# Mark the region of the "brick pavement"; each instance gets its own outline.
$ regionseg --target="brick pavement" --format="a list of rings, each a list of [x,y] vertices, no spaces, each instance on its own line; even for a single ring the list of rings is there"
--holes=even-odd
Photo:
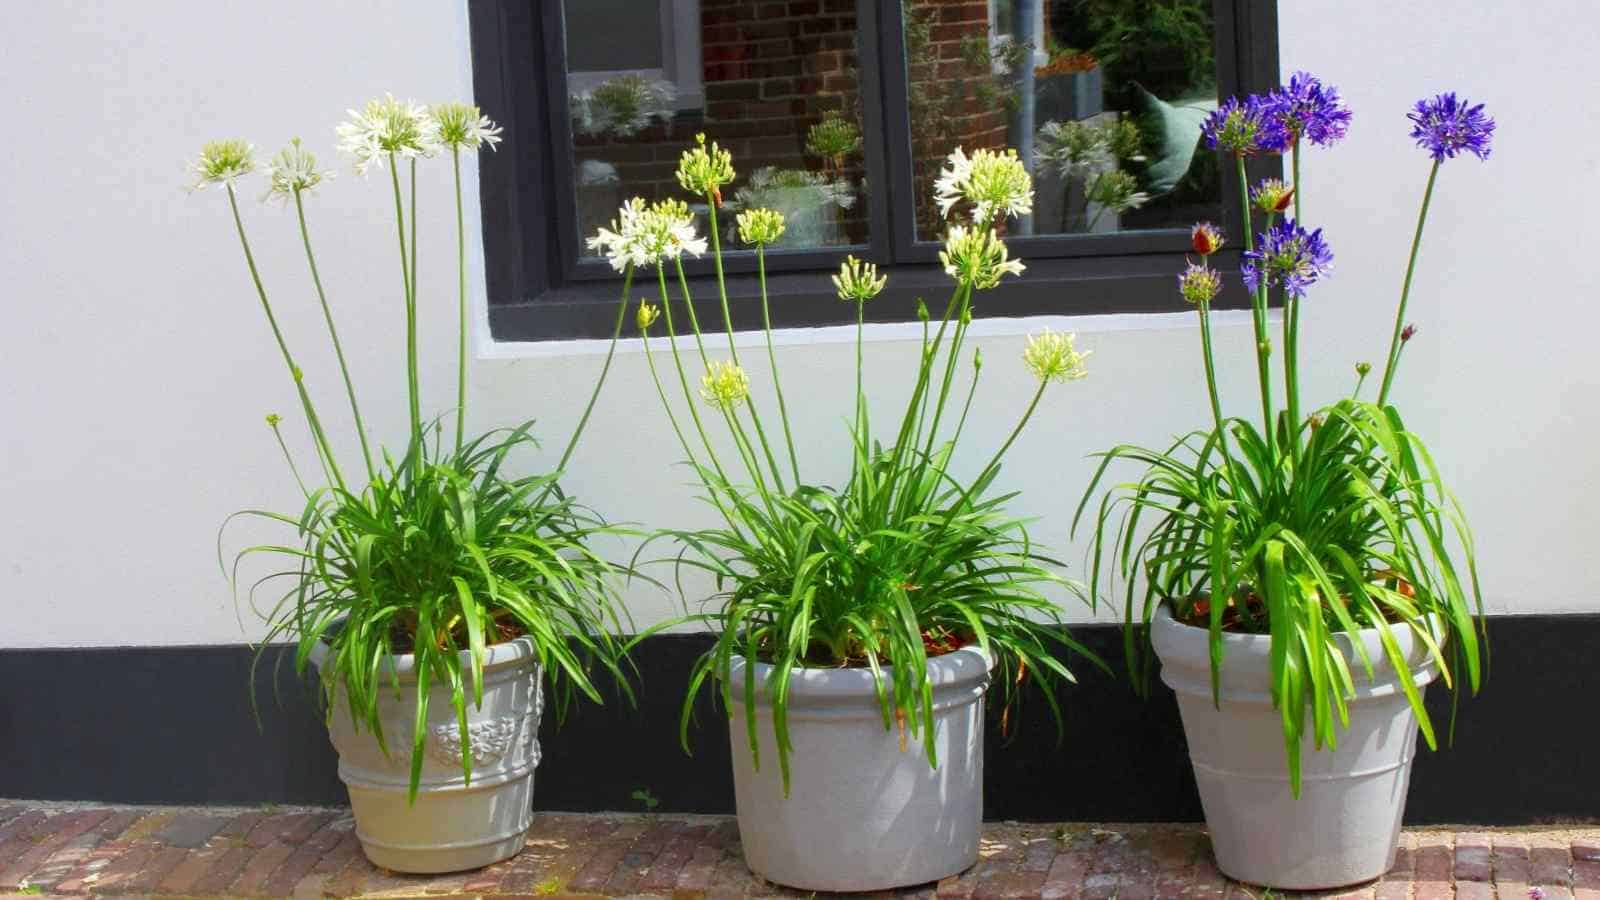
[[[228,896],[668,896],[673,897],[808,896],[763,883],[744,868],[735,822],[723,816],[539,814],[523,854],[485,870],[434,877],[405,876],[372,867],[360,852],[347,810],[118,807],[0,801],[0,897],[46,894]],[[899,892],[906,896],[972,900],[1213,897],[1263,899],[1268,892],[1229,882],[1216,871],[1203,828],[1185,825],[1066,825],[993,823],[986,825],[981,860],[972,870],[941,882]],[[1397,900],[1542,897],[1546,900],[1600,900],[1600,826],[1482,830],[1416,829],[1404,833],[1394,870],[1374,884],[1317,896]]]

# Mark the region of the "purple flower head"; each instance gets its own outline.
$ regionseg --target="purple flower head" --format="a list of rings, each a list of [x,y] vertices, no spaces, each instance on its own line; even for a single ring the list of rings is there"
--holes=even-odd
[[[1305,72],[1295,72],[1287,85],[1276,89],[1268,98],[1273,117],[1289,135],[1290,142],[1300,135],[1320,146],[1331,146],[1345,136],[1352,115],[1341,99],[1336,88],[1325,85],[1317,78]]]
[[[1241,276],[1248,289],[1254,292],[1263,279],[1267,287],[1280,286],[1289,294],[1296,297],[1303,296],[1307,288],[1329,273],[1333,256],[1319,229],[1308,232],[1292,219],[1285,219],[1258,236],[1256,249],[1244,252],[1241,267]]]
[[[1184,300],[1190,304],[1201,305],[1209,304],[1219,292],[1221,287],[1221,279],[1217,271],[1203,264],[1195,264],[1191,262],[1185,271],[1178,276],[1179,291]]]
[[[1490,156],[1490,141],[1495,128],[1495,121],[1483,114],[1484,104],[1471,105],[1464,101],[1458,101],[1454,92],[1438,94],[1434,99],[1418,101],[1413,111],[1407,115],[1413,125],[1411,136],[1421,148],[1427,149],[1436,161],[1454,157],[1464,150],[1484,160]]]
[[[1281,121],[1272,114],[1271,103],[1257,95],[1251,95],[1242,102],[1230,97],[1208,116],[1202,127],[1202,133],[1208,147],[1212,149],[1221,149],[1236,155],[1249,155],[1262,152],[1281,153],[1289,147],[1290,138]]]

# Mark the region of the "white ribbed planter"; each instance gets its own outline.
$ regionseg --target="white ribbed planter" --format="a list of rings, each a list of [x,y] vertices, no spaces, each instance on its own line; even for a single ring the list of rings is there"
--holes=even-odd
[[[463,780],[461,741],[449,689],[438,684],[431,685],[421,780],[414,805],[407,802],[415,704],[414,656],[404,655],[391,658],[402,684],[397,698],[385,675],[378,705],[390,754],[386,757],[369,730],[353,726],[342,686],[337,690],[329,722],[330,738],[339,755],[339,776],[348,788],[359,840],[372,863],[399,872],[440,873],[481,867],[511,857],[522,849],[532,817],[533,774],[540,757],[537,735],[542,709],[541,672],[530,637],[487,647],[481,708],[468,701],[467,716],[473,763],[471,785]],[[329,651],[319,644],[312,660],[320,666]],[[462,671],[470,671],[470,653],[462,653]]]
[[[1375,668],[1370,681],[1346,634],[1338,635],[1358,691],[1348,702],[1350,728],[1338,731],[1338,748],[1316,750],[1309,734],[1303,745],[1301,797],[1291,795],[1279,714],[1270,703],[1269,636],[1225,634],[1218,709],[1211,697],[1208,630],[1178,623],[1163,605],[1152,618],[1151,639],[1162,664],[1162,680],[1176,691],[1190,754],[1219,870],[1241,882],[1293,890],[1329,889],[1374,879],[1388,870],[1394,860],[1418,729],[1416,720],[1374,629],[1361,630],[1353,637],[1364,644]],[[1427,650],[1406,625],[1389,626],[1412,670],[1402,674],[1424,689],[1437,675]]]
[[[730,673],[734,699],[730,729],[738,819],[743,850],[750,870],[769,881],[806,890],[847,891],[881,890],[930,882],[960,872],[976,862],[982,813],[983,737],[983,696],[989,682],[990,661],[974,647],[929,659],[929,675],[934,687],[937,769],[930,766],[920,740],[909,737],[902,751],[898,728],[885,729],[868,669],[796,669],[789,686],[788,721],[792,743],[790,796],[785,799],[765,687],[772,666],[756,665],[760,770],[753,768],[742,695],[746,666],[736,658]]]

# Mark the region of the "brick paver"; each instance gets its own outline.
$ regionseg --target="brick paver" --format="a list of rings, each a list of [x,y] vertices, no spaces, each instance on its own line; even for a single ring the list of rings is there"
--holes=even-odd
[[[162,809],[0,801],[0,900],[10,895],[355,896],[612,896],[693,898],[751,896],[806,896],[759,880],[744,865],[735,821],[711,816],[538,814],[522,854],[484,870],[431,877],[404,875],[375,868],[361,853],[348,810]],[[1203,827],[1187,825],[990,824],[986,825],[978,865],[958,876],[897,892],[902,897],[978,900],[1200,898],[1251,900],[1288,896],[1230,882],[1217,871]],[[1600,826],[1493,830],[1414,829],[1403,833],[1393,870],[1374,883],[1303,896],[1371,900],[1523,900],[1527,898],[1600,900]]]

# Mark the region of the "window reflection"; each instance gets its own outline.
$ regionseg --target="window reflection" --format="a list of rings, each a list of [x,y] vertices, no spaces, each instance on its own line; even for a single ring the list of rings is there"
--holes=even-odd
[[[702,133],[733,153],[738,177],[724,192],[718,216],[725,243],[734,236],[734,212],[763,205],[784,212],[789,225],[780,246],[799,248],[860,244],[866,241],[865,190],[854,0],[588,0],[565,0],[568,80],[580,232],[586,235],[611,220],[625,198],[683,196],[674,176],[679,156]],[[705,217],[704,201],[693,207]]]
[[[902,0],[919,238],[937,239],[945,227],[937,208],[926,199],[946,155],[954,149],[1016,147],[1036,180],[1034,215],[1009,226],[1013,234],[1083,234],[1186,226],[1194,220],[1221,217],[1215,156],[1199,150],[1200,124],[1217,103],[1213,21],[1209,0]]]

